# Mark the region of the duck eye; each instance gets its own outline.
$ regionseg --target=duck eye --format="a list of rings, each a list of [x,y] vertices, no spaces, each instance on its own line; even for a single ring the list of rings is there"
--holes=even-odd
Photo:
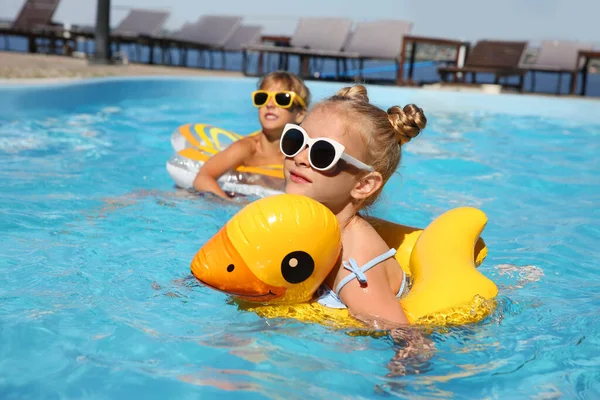
[[[290,283],[297,284],[303,282],[311,276],[314,270],[315,266],[313,258],[307,253],[303,251],[295,251],[286,255],[281,264],[281,270],[283,278]]]
[[[230,272],[232,272],[234,270],[235,266],[233,264],[229,264],[227,267],[227,271]]]

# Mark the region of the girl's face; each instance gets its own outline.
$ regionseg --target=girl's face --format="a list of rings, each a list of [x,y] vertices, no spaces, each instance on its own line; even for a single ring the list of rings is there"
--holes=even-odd
[[[297,124],[301,122],[305,114],[305,110],[298,106],[297,100],[294,101],[294,105],[289,108],[282,108],[277,106],[273,97],[271,96],[266,104],[258,108],[259,121],[263,129],[263,132],[268,135],[273,135],[273,139],[279,139],[284,128],[287,123],[293,123]],[[262,90],[272,92],[285,91],[289,90],[279,83],[272,83],[262,88]]]
[[[341,160],[332,168],[327,171],[319,171],[312,168],[308,158],[308,147],[305,148],[292,158],[287,156],[284,162],[284,174],[286,181],[286,193],[305,195],[318,201],[325,205],[336,214],[349,204],[360,198],[363,187],[365,172]],[[344,115],[338,112],[332,107],[320,107],[316,108],[309,113],[301,125],[311,139],[321,137],[330,138],[345,146],[345,153],[367,164],[367,154],[364,142],[357,129],[348,130],[344,121]]]

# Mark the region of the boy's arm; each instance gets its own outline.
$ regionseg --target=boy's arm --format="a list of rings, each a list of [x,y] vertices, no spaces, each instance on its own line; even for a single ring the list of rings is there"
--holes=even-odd
[[[229,199],[230,198],[220,187],[217,181],[223,174],[242,165],[244,160],[248,158],[254,151],[254,147],[251,141],[242,139],[233,143],[224,150],[217,153],[207,160],[201,168],[195,178],[193,184],[194,188],[198,191],[207,192],[211,192],[223,198]]]

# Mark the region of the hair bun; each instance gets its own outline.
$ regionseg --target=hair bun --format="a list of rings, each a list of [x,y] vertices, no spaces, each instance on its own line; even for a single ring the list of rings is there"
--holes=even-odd
[[[369,103],[369,100],[366,87],[362,85],[355,85],[350,87],[345,87],[340,90],[336,93],[335,97],[339,97],[352,100]]]
[[[414,104],[408,104],[403,109],[398,106],[393,106],[387,110],[389,120],[396,134],[396,139],[400,145],[407,143],[412,139],[419,135],[422,129],[426,128],[427,120],[423,111],[423,110]]]

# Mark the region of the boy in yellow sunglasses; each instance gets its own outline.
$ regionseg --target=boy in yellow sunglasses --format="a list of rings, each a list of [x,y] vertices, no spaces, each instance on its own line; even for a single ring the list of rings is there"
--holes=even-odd
[[[283,164],[285,157],[281,152],[279,142],[285,126],[289,123],[299,124],[303,120],[310,102],[310,92],[302,79],[291,73],[283,71],[278,71],[266,75],[259,81],[258,90],[252,93],[253,105],[258,108],[258,116],[262,129],[260,134],[249,136],[233,143],[222,151],[216,154],[204,163],[195,178],[193,185],[197,191],[211,192],[223,198],[231,197],[222,190],[217,181],[222,175],[241,166],[262,166],[276,164]]]

